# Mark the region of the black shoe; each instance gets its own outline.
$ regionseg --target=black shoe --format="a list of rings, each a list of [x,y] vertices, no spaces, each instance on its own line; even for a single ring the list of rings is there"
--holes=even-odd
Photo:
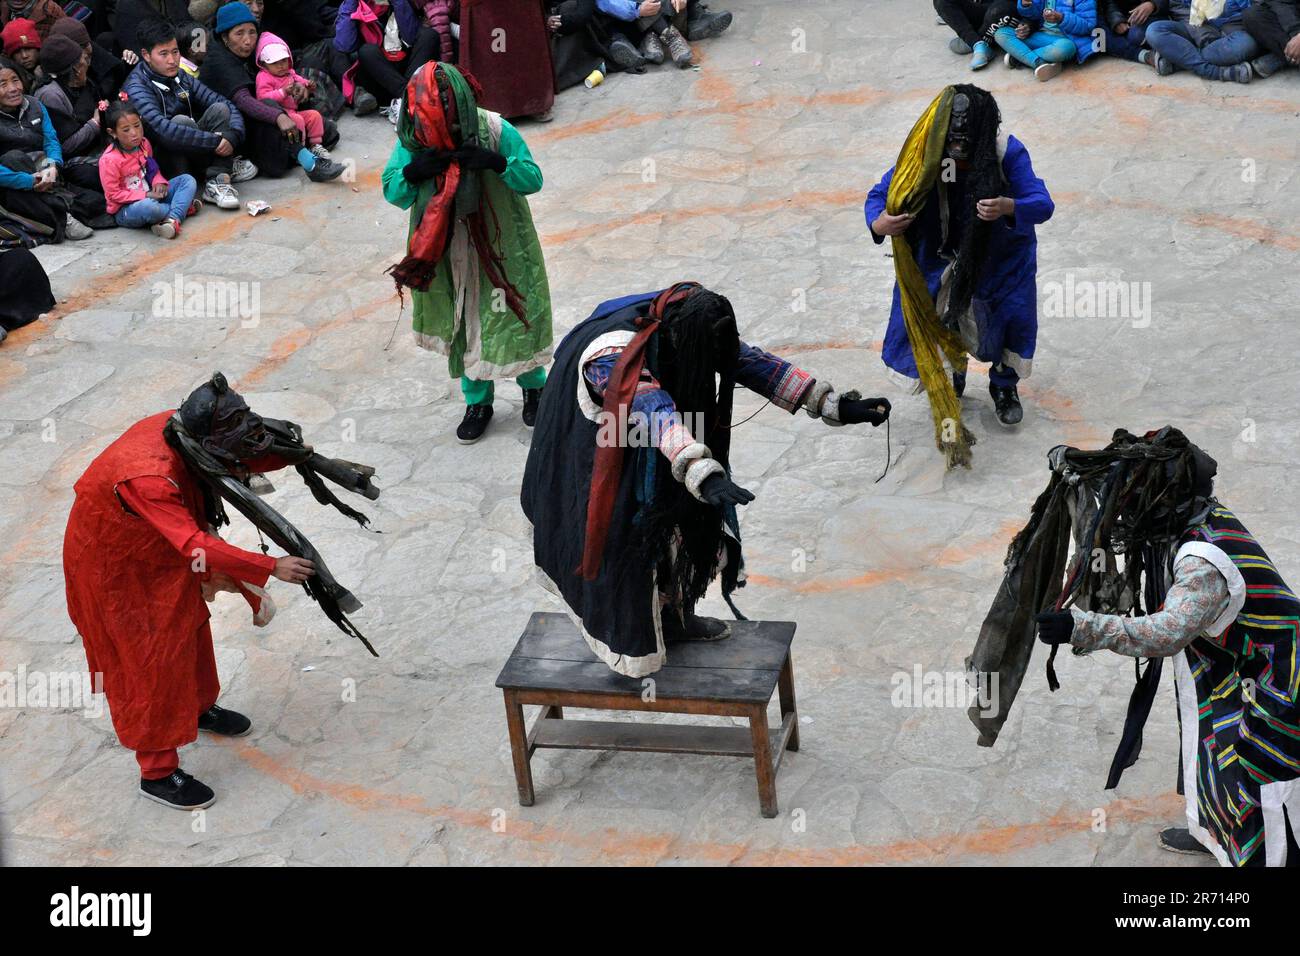
[[[645,66],[645,60],[631,43],[625,38],[620,36],[615,38],[610,44],[609,49],[610,57],[617,65],[626,70],[636,69]]]
[[[327,182],[338,178],[346,170],[344,165],[325,158],[317,157],[313,167],[305,173],[312,182]]]
[[[1021,423],[1023,416],[1023,411],[1015,385],[1005,386],[1000,386],[990,383],[989,390],[995,404],[997,417],[1002,424],[1011,426]]]
[[[964,395],[964,391],[966,386],[966,372],[952,372],[952,379],[956,396],[960,398]]]
[[[323,118],[323,131],[321,144],[325,149],[330,150],[334,148],[338,143],[340,139],[340,133],[337,124],[334,120],[327,118]]]
[[[1211,852],[1201,842],[1191,835],[1188,829],[1184,827],[1171,827],[1161,831],[1159,835],[1159,846],[1163,849],[1173,852],[1184,854],[1207,854]]]
[[[536,388],[525,388],[523,392],[524,400],[521,415],[523,423],[528,427],[533,427],[535,423],[542,389]]]
[[[238,737],[247,735],[251,730],[251,721],[242,714],[213,705],[209,710],[199,716],[197,729],[223,736]]]
[[[367,115],[376,112],[378,108],[378,103],[376,98],[368,91],[364,89],[358,89],[354,92],[353,101],[353,107],[355,115],[360,116]]]
[[[479,440],[486,430],[493,414],[493,407],[489,404],[472,404],[467,406],[463,419],[456,431],[456,438],[463,444],[470,444]]]
[[[700,12],[692,19],[688,20],[687,29],[687,39],[692,42],[717,37],[729,27],[733,19],[731,13],[724,11],[716,14],[708,12],[706,7],[702,4],[697,7]]]
[[[661,614],[662,629],[665,643],[690,642],[705,642],[723,640],[730,636],[730,626],[725,622],[717,619],[688,614],[684,625],[676,611],[671,608],[664,608]]]
[[[140,793],[151,800],[179,810],[194,810],[207,808],[215,802],[215,792],[183,771],[178,769],[169,776],[158,780],[140,779]]]

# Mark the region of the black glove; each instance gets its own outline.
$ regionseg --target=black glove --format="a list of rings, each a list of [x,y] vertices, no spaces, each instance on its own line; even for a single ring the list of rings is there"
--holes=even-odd
[[[745,505],[754,500],[755,496],[750,492],[734,483],[725,475],[721,473],[714,473],[707,477],[700,486],[700,493],[708,504],[718,507],[728,504],[737,505]]]
[[[414,157],[403,169],[403,175],[409,182],[416,183],[424,182],[446,171],[454,154],[452,152],[435,149],[420,150]]]
[[[1048,645],[1056,645],[1069,643],[1074,627],[1074,618],[1070,612],[1045,611],[1040,613],[1036,616],[1039,640]]]
[[[878,426],[888,419],[891,408],[890,402],[885,398],[847,399],[841,398],[838,404],[838,420],[844,424],[856,424],[868,421],[874,427]]]
[[[462,145],[451,154],[464,168],[472,170],[483,169],[490,169],[499,174],[504,172],[507,164],[506,159],[503,155],[495,151],[481,147],[470,145]]]

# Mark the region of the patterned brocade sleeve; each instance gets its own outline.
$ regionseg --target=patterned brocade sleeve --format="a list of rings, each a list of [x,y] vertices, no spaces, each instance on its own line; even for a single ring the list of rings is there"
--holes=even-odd
[[[757,347],[741,342],[738,356],[737,383],[771,400],[773,404],[792,413],[798,410],[810,388],[815,384],[816,380],[811,374]]]
[[[1188,555],[1181,559],[1175,567],[1173,583],[1160,610],[1153,614],[1137,617],[1102,614],[1070,609],[1076,623],[1070,643],[1084,650],[1104,649],[1132,657],[1170,657],[1188,645],[1223,613],[1229,604],[1229,589],[1224,577],[1212,563],[1202,558]]]

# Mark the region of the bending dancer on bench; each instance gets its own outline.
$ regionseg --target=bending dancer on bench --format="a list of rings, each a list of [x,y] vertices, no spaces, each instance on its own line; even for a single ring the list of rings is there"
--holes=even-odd
[[[542,395],[521,494],[523,510],[534,526],[534,554],[547,586],[557,591],[580,619],[585,640],[596,654],[618,673],[636,678],[660,670],[672,641],[723,639],[731,633],[724,622],[694,615],[694,606],[720,571],[724,598],[744,582],[736,509],[755,497],[731,481],[728,461],[733,387],[743,385],[792,413],[801,408],[831,425],[884,422],[889,416],[889,401],[836,392],[830,384],[741,340],[729,300],[694,283],[680,283],[662,292],[633,295],[605,302],[570,332],[557,350],[552,371]]]

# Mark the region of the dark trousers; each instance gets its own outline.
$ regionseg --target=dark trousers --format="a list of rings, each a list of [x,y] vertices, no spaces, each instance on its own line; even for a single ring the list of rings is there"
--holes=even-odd
[[[992,42],[993,25],[1001,18],[1014,15],[1014,0],[933,0],[934,9],[943,20],[969,47],[980,41]]]
[[[1244,13],[1244,26],[1259,44],[1269,52],[1284,57],[1284,48],[1291,39],[1300,32],[1300,0],[1256,0]]]
[[[378,97],[390,100],[401,98],[411,75],[426,62],[436,59],[441,49],[439,37],[433,28],[422,27],[413,46],[408,50],[404,61],[389,61],[378,44],[364,44],[357,53],[359,64],[358,77],[364,86]]]
[[[163,142],[155,134],[150,139],[155,159],[164,175],[169,178],[185,173],[191,175],[200,186],[220,174],[230,174],[234,156],[220,157],[211,149],[189,150],[173,147]],[[238,141],[232,130],[229,108],[222,104],[213,104],[196,123],[188,116],[172,117],[173,121],[185,125],[195,125],[200,129],[219,134],[234,144]]]
[[[689,20],[694,20],[698,15],[698,0],[689,0],[685,9],[678,13],[674,13],[668,0],[661,0],[660,13],[652,18],[640,17],[633,21],[624,21],[608,18],[611,32],[620,33],[634,45],[639,45],[641,39],[649,32],[659,36],[670,26],[675,26],[685,34],[685,26]]]
[[[85,224],[100,228],[105,227],[105,203],[103,194],[81,187],[62,174],[59,183],[51,190],[42,192],[19,189],[0,189],[0,204],[5,210],[52,230],[53,236],[40,236],[41,241],[60,243],[64,237],[66,218],[69,214]],[[19,150],[12,150],[0,156],[0,164],[12,170],[35,174],[37,167],[31,155]]]
[[[1145,25],[1143,26],[1131,26],[1125,34],[1118,34],[1108,27],[1105,28],[1105,43],[1104,52],[1110,55],[1117,56],[1133,62],[1140,62],[1139,55],[1144,46],[1145,36]]]

